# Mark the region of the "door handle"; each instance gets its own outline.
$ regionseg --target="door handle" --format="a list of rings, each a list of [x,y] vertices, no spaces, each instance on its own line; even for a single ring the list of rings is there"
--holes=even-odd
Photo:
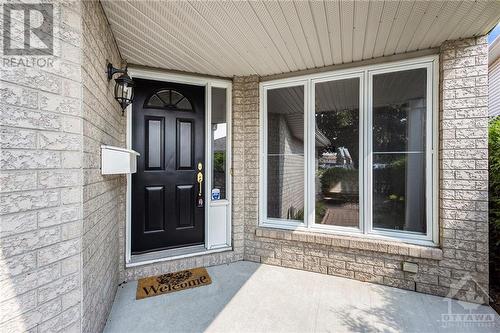
[[[202,195],[203,176],[202,170],[203,168],[203,166],[201,162],[199,162],[197,167],[198,171],[197,176],[198,188],[199,188],[197,200],[197,207],[203,207],[203,200],[204,202]]]
[[[197,180],[199,187],[199,194],[198,194],[201,198],[202,192],[203,174],[202,175],[203,164],[200,162],[198,162],[197,167],[198,171],[197,176]]]
[[[199,191],[198,196],[202,197],[202,187],[203,179],[203,175],[201,171],[200,170],[197,174],[197,180],[199,188]]]

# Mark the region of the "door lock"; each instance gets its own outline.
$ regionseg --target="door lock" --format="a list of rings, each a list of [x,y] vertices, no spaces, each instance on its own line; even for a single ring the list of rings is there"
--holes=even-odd
[[[202,184],[203,186],[203,174],[202,172],[203,166],[201,162],[199,162],[197,166],[198,170],[197,176],[198,188],[199,189],[197,199],[197,207],[203,207],[204,203],[204,200],[202,195],[203,191]]]
[[[201,196],[202,194],[202,187],[203,179],[203,175],[201,171],[200,170],[197,174],[197,180],[199,187],[199,191],[198,195]]]

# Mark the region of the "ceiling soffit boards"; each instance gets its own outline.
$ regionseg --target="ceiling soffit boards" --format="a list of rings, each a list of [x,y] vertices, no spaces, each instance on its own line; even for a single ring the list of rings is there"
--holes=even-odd
[[[438,47],[445,41],[486,34],[500,20],[500,1],[292,1],[187,1],[101,0],[122,55],[130,63],[147,66],[226,77],[255,74],[263,76],[309,69]]]

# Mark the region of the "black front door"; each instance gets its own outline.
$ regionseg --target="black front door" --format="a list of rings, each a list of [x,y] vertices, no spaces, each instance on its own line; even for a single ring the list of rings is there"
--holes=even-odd
[[[203,203],[198,200],[204,196],[202,184],[198,182],[197,176],[198,172],[204,173],[204,127],[205,91],[204,87],[139,79],[134,79],[136,85],[132,116],[132,148],[141,154],[138,160],[137,173],[132,175],[132,237],[131,247],[133,255],[156,250],[203,244],[204,240],[204,212]]]

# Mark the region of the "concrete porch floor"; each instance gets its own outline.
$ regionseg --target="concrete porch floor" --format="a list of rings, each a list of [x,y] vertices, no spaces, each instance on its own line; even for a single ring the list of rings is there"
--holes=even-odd
[[[332,276],[248,262],[238,262],[233,264],[210,267],[208,271],[213,281],[211,285],[135,301],[136,282],[128,283],[119,288],[105,329],[105,333],[132,332],[500,332],[500,317],[489,307],[433,296]],[[456,321],[452,323],[441,321],[449,314],[488,314],[483,320],[472,322]]]

